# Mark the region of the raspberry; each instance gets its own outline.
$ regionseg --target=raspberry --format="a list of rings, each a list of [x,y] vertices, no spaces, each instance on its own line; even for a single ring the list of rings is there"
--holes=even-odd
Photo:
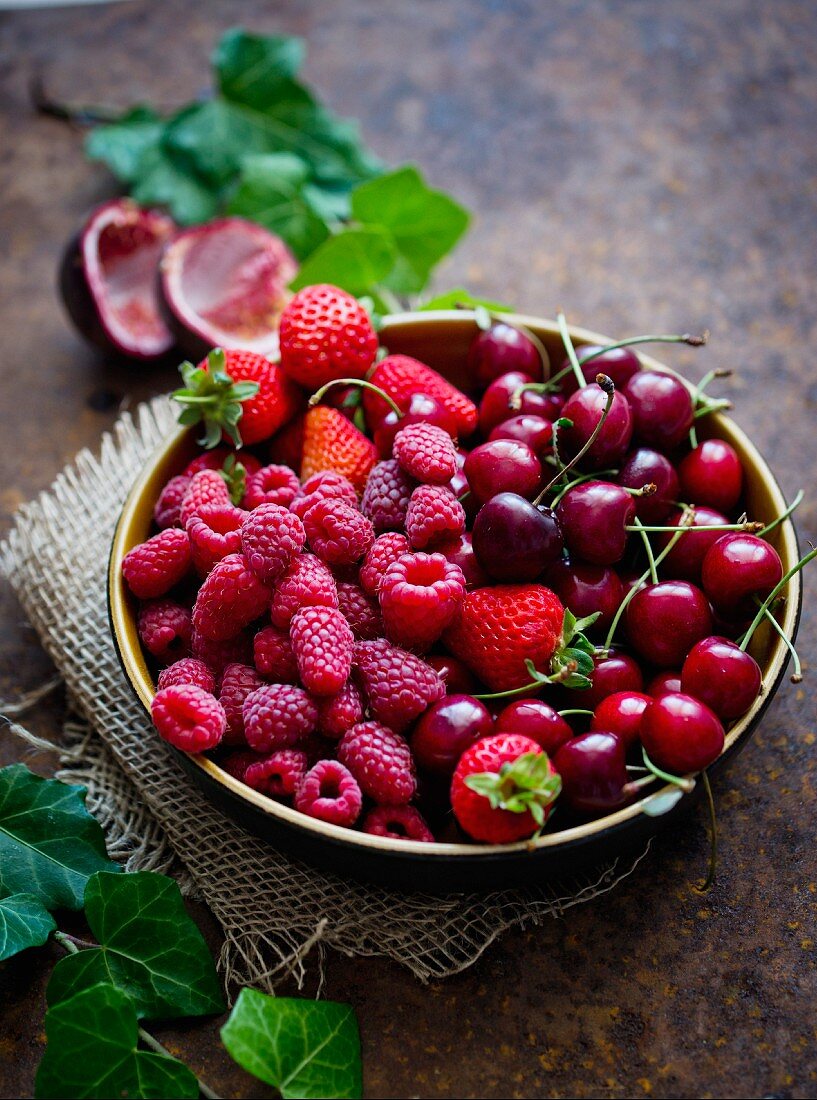
[[[215,747],[222,739],[226,725],[226,717],[222,706],[211,694],[192,684],[179,684],[162,689],[155,695],[151,707],[151,715],[155,726],[161,737],[175,747],[187,752],[198,753]]]
[[[261,759],[258,754],[247,750],[233,752],[221,762],[219,766],[227,773],[240,782],[244,783],[247,769],[252,764],[257,762]]]
[[[305,539],[304,527],[300,520],[285,508],[275,504],[262,504],[246,516],[241,531],[243,551],[249,566],[259,579],[270,585],[288,568],[294,556],[300,552],[304,545]]]
[[[337,739],[349,729],[363,719],[363,705],[360,693],[353,681],[348,680],[336,695],[318,701],[318,714],[317,732],[326,738]]]
[[[252,659],[252,641],[246,630],[229,639],[215,640],[205,637],[197,630],[194,621],[191,639],[191,649],[194,657],[207,666],[215,677],[217,687],[226,666],[231,663],[249,664]]]
[[[191,517],[199,512],[202,507],[213,504],[221,504],[228,505],[232,504],[226,482],[216,471],[209,469],[204,469],[193,475],[182,502],[180,510],[180,519],[182,526],[186,527],[188,521]]]
[[[246,698],[243,708],[245,735],[248,745],[259,752],[268,752],[291,746],[315,729],[318,714],[316,704],[302,688],[290,685],[274,684],[261,686]]]
[[[147,650],[162,664],[169,664],[188,655],[192,629],[191,618],[189,609],[171,600],[161,599],[145,603],[140,607],[137,621],[140,640]]]
[[[190,484],[191,478],[183,474],[172,478],[167,482],[161,492],[154,508],[154,519],[157,525],[161,529],[181,526],[180,510],[183,499]]]
[[[157,686],[158,690],[179,684],[192,684],[211,694],[215,694],[215,676],[205,663],[193,657],[185,657],[166,667],[159,674]]]
[[[358,561],[372,546],[375,536],[371,521],[344,501],[330,499],[317,502],[305,514],[304,525],[311,548],[321,559],[331,565],[347,565]]]
[[[128,552],[122,561],[122,572],[125,580],[134,595],[141,599],[155,598],[163,595],[178,583],[189,571],[191,560],[189,540],[185,532],[176,528],[169,528],[160,532]]]
[[[270,796],[280,798],[294,795],[301,785],[306,775],[308,767],[308,758],[306,752],[298,749],[281,749],[266,757],[249,762],[244,773],[243,781],[253,789]]]
[[[431,546],[435,543],[459,536],[465,529],[466,519],[463,507],[450,489],[444,486],[421,485],[413,492],[408,508],[406,519],[406,532],[413,548],[422,549]]]
[[[402,530],[410,497],[416,482],[402,469],[397,459],[389,459],[376,463],[369,476],[360,504],[361,511],[371,520],[376,532],[392,530]]]
[[[269,604],[271,592],[250,569],[244,557],[238,553],[226,557],[216,564],[199,589],[193,611],[193,623],[197,632],[214,641],[226,640],[236,635],[254,619],[261,615]]]
[[[337,587],[339,602],[339,609],[346,619],[355,638],[361,640],[371,640],[383,637],[384,627],[381,612],[376,600],[366,594],[357,584],[349,582],[338,582]]]
[[[411,840],[423,842],[434,842],[435,839],[423,817],[416,808],[406,805],[399,806],[378,806],[368,813],[362,824],[362,831],[372,835],[404,840]]]
[[[338,745],[338,758],[349,770],[357,781],[363,793],[380,803],[399,805],[409,802],[416,792],[416,781],[412,753],[405,739],[377,721],[367,721],[354,726],[345,733]]]
[[[255,636],[253,641],[254,661],[257,670],[264,677],[276,683],[298,684],[298,669],[288,632],[281,631],[273,626],[262,628]]]
[[[206,576],[217,562],[229,554],[241,553],[241,526],[246,512],[230,504],[211,504],[201,507],[197,513],[188,519],[186,529],[190,542],[193,565],[200,575]]]
[[[343,475],[330,471],[325,471],[313,475],[306,480],[302,488],[303,495],[294,500],[289,509],[303,520],[306,513],[312,506],[322,500],[334,499],[343,501],[356,509],[358,502],[357,492],[351,482]]]
[[[424,422],[418,422],[406,426],[396,433],[393,445],[393,455],[404,471],[421,482],[444,485],[450,481],[457,471],[457,453],[455,445],[446,431],[438,426]]]
[[[245,743],[243,713],[243,705],[247,696],[265,683],[254,667],[239,663],[231,663],[225,667],[218,696],[226,715],[226,726],[224,743],[228,745],[239,745]]]
[[[317,557],[308,553],[302,553],[295,558],[287,571],[278,581],[273,593],[270,615],[273,625],[283,630],[288,629],[294,613],[306,606],[322,606],[338,608],[338,596],[334,578],[328,567]]]
[[[378,591],[383,575],[390,565],[402,555],[409,553],[410,549],[409,541],[403,533],[391,532],[379,536],[367,553],[360,569],[359,578],[361,587],[370,595],[375,596]]]
[[[295,797],[295,808],[311,817],[337,825],[351,827],[358,818],[362,805],[362,796],[358,784],[347,768],[335,760],[321,760],[306,775]]]
[[[355,647],[354,659],[372,714],[399,734],[431,704],[445,696],[445,684],[434,669],[418,657],[389,643],[384,639],[373,641],[360,641]]]
[[[387,570],[380,585],[379,599],[387,636],[392,641],[404,647],[425,650],[435,642],[460,611],[465,596],[465,579],[459,566],[450,562],[441,554],[416,553],[400,556]]]
[[[247,477],[245,495],[243,504],[246,509],[251,510],[263,503],[273,503],[288,508],[301,493],[299,481],[293,470],[286,466],[277,464],[270,464]]]
[[[319,696],[333,695],[338,693],[350,674],[355,640],[352,631],[341,612],[333,608],[319,606],[303,608],[293,616],[290,628],[290,638],[297,663],[301,681],[308,691]]]

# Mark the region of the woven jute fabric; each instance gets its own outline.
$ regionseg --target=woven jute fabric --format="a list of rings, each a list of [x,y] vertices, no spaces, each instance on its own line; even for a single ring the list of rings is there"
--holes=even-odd
[[[541,921],[607,891],[634,869],[640,856],[599,868],[575,880],[523,890],[435,897],[398,893],[334,876],[291,860],[226,817],[191,783],[155,732],[122,672],[112,641],[107,613],[106,572],[111,537],[126,494],[149,457],[174,428],[173,410],[162,397],[121,418],[110,435],[104,435],[98,457],[84,450],[39,499],[21,508],[7,542],[0,547],[0,564],[63,679],[76,715],[63,730],[61,776],[87,785],[90,805],[107,829],[112,853],[130,869],[146,868],[173,873],[205,900],[223,928],[225,941],[220,962],[226,981],[272,989],[284,973],[303,979],[312,960],[319,971],[325,947],[351,955],[386,956],[404,965],[422,980],[450,975],[470,966],[496,937],[509,927]]]

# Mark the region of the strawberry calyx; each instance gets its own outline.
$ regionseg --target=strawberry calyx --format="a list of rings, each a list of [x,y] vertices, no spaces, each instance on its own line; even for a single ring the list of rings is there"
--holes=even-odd
[[[208,450],[217,446],[225,433],[238,448],[243,445],[238,427],[243,411],[243,403],[257,394],[259,390],[259,383],[250,381],[235,382],[226,369],[226,357],[223,349],[215,348],[207,356],[207,369],[186,361],[178,367],[185,385],[170,396],[183,407],[177,419],[180,424],[186,426],[202,423],[204,427],[204,436],[197,441]]]
[[[545,810],[553,803],[560,793],[562,785],[561,778],[551,767],[548,756],[544,753],[529,752],[521,755],[514,761],[503,763],[498,772],[483,772],[467,776],[464,780],[466,787],[487,798],[492,808],[521,814],[529,811],[540,829],[546,821]]]
[[[551,672],[554,677],[566,672],[560,681],[566,688],[577,689],[584,689],[591,686],[591,677],[594,667],[595,645],[582,633],[599,618],[601,613],[597,612],[578,620],[569,609],[565,608],[562,629],[561,641],[551,660]]]

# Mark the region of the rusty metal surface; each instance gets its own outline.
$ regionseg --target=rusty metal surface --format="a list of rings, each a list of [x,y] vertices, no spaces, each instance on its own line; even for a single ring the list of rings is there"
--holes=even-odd
[[[736,416],[770,460],[786,492],[810,490],[797,524],[803,539],[817,540],[815,315],[817,194],[817,9],[809,2],[563,2],[556,4],[454,0],[419,3],[201,3],[166,0],[0,15],[0,330],[3,334],[0,457],[3,528],[16,505],[47,485],[64,462],[113,422],[118,406],[169,387],[174,369],[126,368],[97,360],[70,331],[53,296],[54,268],[62,243],[86,209],[109,192],[104,170],[84,163],[77,134],[28,110],[27,80],[41,72],[55,95],[87,102],[182,102],[205,86],[207,53],[218,32],[238,21],[257,30],[303,33],[309,41],[308,74],[338,112],[361,118],[368,141],[387,162],[414,161],[478,212],[473,232],[439,277],[547,315],[563,305],[572,321],[614,334],[710,327],[713,341],[705,355],[679,354],[671,360],[697,377],[711,365],[736,367]],[[801,688],[785,685],[747,751],[717,784],[722,850],[717,888],[704,898],[694,890],[708,857],[705,824],[699,817],[659,839],[637,873],[613,893],[542,927],[507,934],[474,968],[448,982],[421,986],[398,967],[375,960],[329,959],[325,994],[354,1004],[361,1020],[368,1096],[814,1096],[817,1092],[814,811],[815,755],[813,580],[807,587],[800,648],[812,671]],[[53,961],[49,949],[23,955],[0,969],[0,1094],[30,1096],[43,1041],[44,986]],[[223,1096],[262,1096],[265,1091],[232,1066],[217,1044],[217,1022],[158,1031]],[[41,680],[49,665],[6,592],[0,636],[0,695],[12,694]],[[58,728],[60,698],[38,708],[29,724],[44,735]],[[0,763],[18,758],[21,750],[3,736]],[[198,908],[214,947],[218,929]]]

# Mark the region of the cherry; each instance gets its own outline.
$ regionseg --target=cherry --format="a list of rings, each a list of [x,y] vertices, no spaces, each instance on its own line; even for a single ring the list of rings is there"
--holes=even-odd
[[[594,382],[573,394],[567,401],[562,411],[562,416],[570,420],[574,426],[560,430],[557,445],[566,458],[576,455],[587,442],[601,419],[607,403],[607,395],[601,387]],[[632,436],[633,422],[628,401],[620,392],[615,391],[609,413],[599,434],[583,458],[581,463],[589,469],[599,469],[616,463],[627,450]]]
[[[679,463],[678,472],[683,498],[725,512],[730,511],[738,502],[743,488],[743,468],[738,454],[730,444],[721,439],[710,439],[699,444]]]
[[[441,402],[431,396],[421,393],[414,393],[410,397],[401,417],[391,410],[382,418],[373,433],[373,439],[382,458],[390,458],[394,439],[398,430],[412,423],[425,422],[442,427],[455,441],[457,436],[457,423],[455,418]]]
[[[576,618],[582,618],[600,611],[600,617],[589,629],[595,631],[607,631],[624,596],[624,587],[617,573],[607,566],[566,561],[562,559],[550,567],[546,579],[548,586],[557,594],[564,605],[570,608]]]
[[[435,552],[443,554],[448,561],[459,566],[463,573],[467,589],[479,588],[490,584],[490,577],[481,565],[473,547],[472,537],[471,533],[466,532],[461,535],[435,546]]]
[[[457,455],[457,471],[449,483],[448,486],[460,502],[465,510],[467,521],[471,524],[481,505],[470,491],[470,486],[464,471],[464,465],[468,452],[458,448]]]
[[[667,670],[656,674],[650,681],[646,688],[646,693],[653,698],[658,697],[669,692],[676,693],[681,691],[681,675],[679,671],[675,670]]]
[[[472,695],[485,689],[462,661],[446,654],[425,656],[424,660],[433,668],[444,681],[448,692],[452,694],[463,694]]]
[[[669,576],[696,582],[700,581],[702,564],[708,550],[723,535],[722,531],[714,530],[706,531],[707,527],[717,526],[730,523],[726,515],[704,506],[693,508],[691,529],[682,534],[662,563],[663,570]],[[679,527],[684,514],[681,510],[665,520],[667,526]],[[672,532],[664,532],[658,535],[658,548],[663,549],[673,537]]]
[[[750,654],[741,650],[737,644],[723,637],[713,636],[701,640],[691,650],[684,663],[681,674],[680,690],[704,703],[723,721],[730,721],[744,714],[751,706],[759,694],[761,683],[761,671],[758,664]]]
[[[473,549],[481,566],[497,581],[520,582],[533,580],[561,556],[563,545],[563,538],[559,523],[553,511],[545,506],[536,506],[515,492],[501,492],[487,501],[479,511],[473,525]]]
[[[695,643],[712,632],[712,615],[708,599],[702,590],[689,582],[670,580],[648,585],[636,592],[625,610],[628,636],[633,647],[643,659],[661,668],[677,667],[681,664]]]
[[[610,649],[608,656],[594,658],[594,670],[590,677],[592,686],[576,692],[571,692],[571,698],[579,699],[582,706],[594,710],[602,700],[612,694],[623,691],[643,691],[643,676],[640,666],[632,656]]]
[[[624,388],[624,393],[631,407],[635,434],[640,440],[661,451],[671,451],[682,441],[692,427],[694,416],[693,401],[689,391],[681,381],[670,375],[654,371],[641,371],[630,378]]]
[[[549,421],[540,416],[527,413],[511,417],[494,427],[488,436],[490,442],[496,439],[515,439],[526,444],[540,457],[552,450],[551,442],[553,433],[553,424]]]
[[[535,699],[523,699],[512,702],[497,715],[495,726],[495,733],[520,733],[530,738],[542,747],[549,756],[553,756],[563,744],[572,739],[573,730],[566,720],[552,707],[543,701]]]
[[[703,770],[720,755],[724,744],[724,729],[718,717],[702,701],[682,693],[668,693],[652,701],[645,711],[641,723],[641,741],[650,760],[659,767],[675,775],[681,776]]]
[[[523,497],[532,498],[542,486],[542,464],[528,445],[511,439],[497,439],[475,447],[467,456],[463,469],[471,490],[477,501],[483,504],[497,494],[505,492],[517,493]]]
[[[679,499],[679,479],[674,467],[665,456],[654,450],[647,448],[640,448],[627,455],[617,477],[618,484],[638,490],[649,484],[656,485],[656,492],[636,498],[636,514],[640,520],[646,524],[661,524],[673,510],[675,502]]]
[[[514,409],[511,405],[511,400],[519,389],[526,384],[535,381],[530,375],[517,371],[511,371],[494,380],[488,387],[481,400],[479,408],[479,425],[482,432],[486,437],[496,425],[523,411],[537,412],[535,409]],[[519,397],[525,397],[535,391],[524,391]]]
[[[734,532],[723,535],[709,548],[703,561],[701,574],[703,587],[718,612],[730,619],[738,619],[754,612],[756,600],[763,601],[782,578],[783,570],[780,557],[771,545],[763,539],[748,533]]]
[[[552,763],[562,779],[561,798],[576,812],[586,816],[599,816],[623,805],[629,796],[625,789],[627,781],[625,745],[614,732],[596,731],[578,736],[560,747]]]
[[[588,383],[592,383],[598,373],[603,373],[610,377],[617,389],[622,389],[633,375],[642,369],[637,355],[630,348],[620,348],[605,350],[585,364],[580,361],[601,349],[599,345],[584,345],[575,349],[583,375]],[[562,384],[563,392],[568,396],[578,389],[578,381],[574,372],[571,368],[565,375]],[[570,360],[566,358],[559,367],[559,372],[570,369]]]
[[[487,708],[478,700],[467,694],[450,694],[430,706],[419,719],[411,736],[411,748],[417,764],[429,772],[442,775],[452,775],[462,753],[476,741],[493,733],[493,720]]]
[[[467,354],[467,366],[475,385],[481,388],[487,387],[493,380],[510,371],[519,371],[539,380],[542,376],[543,365],[539,350],[524,332],[502,321],[496,321],[487,329],[479,332],[472,341]]]
[[[639,740],[641,720],[645,710],[652,700],[648,694],[632,691],[621,691],[608,696],[598,704],[591,722],[591,731],[608,731],[616,734],[628,750]]]
[[[568,490],[557,506],[556,513],[562,528],[566,545],[571,553],[592,564],[605,565],[619,561],[625,552],[628,536],[626,525],[631,524],[636,512],[635,499],[622,487],[603,481],[586,481]]]

